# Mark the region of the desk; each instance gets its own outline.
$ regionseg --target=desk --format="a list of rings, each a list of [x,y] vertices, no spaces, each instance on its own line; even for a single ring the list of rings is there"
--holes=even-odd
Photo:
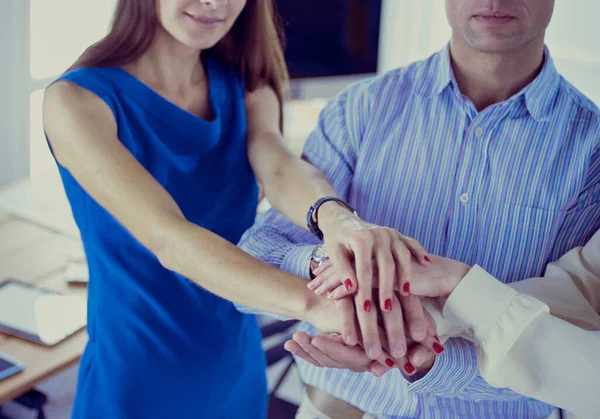
[[[0,280],[11,277],[60,292],[67,292],[86,297],[86,287],[69,287],[64,280],[64,273],[71,258],[83,255],[80,243],[74,239],[60,235],[34,225],[0,213]],[[53,375],[66,369],[78,362],[87,341],[86,331],[80,331],[61,343],[49,348],[0,333],[0,351],[25,363],[25,371],[0,382],[0,405],[25,393],[41,382]]]

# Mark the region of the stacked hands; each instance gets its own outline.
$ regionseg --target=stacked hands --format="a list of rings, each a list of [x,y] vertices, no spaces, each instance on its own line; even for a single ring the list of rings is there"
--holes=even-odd
[[[436,356],[443,354],[444,349],[437,335],[435,322],[422,305],[423,298],[447,298],[469,270],[469,266],[456,261],[428,254],[416,240],[405,236],[393,229],[372,225],[346,213],[339,215],[329,229],[322,228],[329,259],[311,271],[313,279],[307,286],[322,298],[318,305],[325,307],[311,322],[325,333],[312,337],[300,331],[284,344],[287,350],[308,362],[321,367],[348,369],[357,372],[369,372],[379,377],[394,368],[399,368],[408,376],[427,371],[433,366]]]

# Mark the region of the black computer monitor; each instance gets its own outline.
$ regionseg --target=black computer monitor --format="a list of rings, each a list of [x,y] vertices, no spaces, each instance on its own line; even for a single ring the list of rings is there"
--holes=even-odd
[[[360,78],[376,73],[378,64],[382,0],[276,0],[275,4],[280,17],[286,40],[285,58],[289,68],[291,80],[291,92],[293,98],[319,97],[331,97],[348,84]]]

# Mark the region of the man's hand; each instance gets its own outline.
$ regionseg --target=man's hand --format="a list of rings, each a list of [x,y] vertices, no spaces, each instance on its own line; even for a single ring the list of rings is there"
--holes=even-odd
[[[367,357],[363,349],[358,346],[349,346],[345,344],[341,335],[337,334],[321,334],[313,337],[303,332],[294,333],[293,340],[288,340],[284,346],[286,350],[312,364],[319,367],[346,369],[360,373],[370,371],[373,364],[379,364]]]
[[[366,355],[364,348],[360,346],[351,346],[344,343],[344,339],[339,334],[321,334],[311,338],[307,333],[296,333],[292,340],[286,341],[285,348],[297,356],[314,365],[321,367],[349,369],[356,372],[370,371],[377,376],[381,376],[390,369],[396,367],[401,368],[406,375],[412,375],[419,371],[425,371],[432,367],[436,354],[444,353],[435,331],[435,323],[427,312],[426,317],[428,324],[427,335],[422,344],[417,343],[407,337],[407,342],[410,347],[406,355],[391,360],[385,353],[375,361]],[[384,331],[380,328],[381,339],[384,344],[384,348],[388,348],[387,339]]]
[[[292,339],[285,342],[285,349],[306,361],[318,367],[342,369],[347,369],[358,373],[369,372],[376,376],[380,377],[393,368],[400,368],[408,377],[420,371],[427,371],[433,364],[436,358],[424,346],[417,344],[409,350],[409,358],[401,365],[397,365],[387,359],[380,361],[374,361],[367,357],[363,349],[359,346],[349,346],[345,344],[342,337],[337,334],[320,334],[312,337],[303,332],[296,332]]]

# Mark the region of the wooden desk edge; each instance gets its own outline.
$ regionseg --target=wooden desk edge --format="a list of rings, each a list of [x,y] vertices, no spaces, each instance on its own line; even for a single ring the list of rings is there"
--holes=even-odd
[[[25,394],[29,391],[35,388],[38,384],[50,378],[56,374],[76,364],[81,359],[81,355],[63,364],[59,365],[36,378],[36,379],[30,382],[28,387],[23,387],[17,388],[4,394],[0,394],[0,406],[21,396]],[[6,383],[8,384],[12,378],[18,378],[19,374],[26,373],[23,370],[22,372],[10,378],[6,379]]]

